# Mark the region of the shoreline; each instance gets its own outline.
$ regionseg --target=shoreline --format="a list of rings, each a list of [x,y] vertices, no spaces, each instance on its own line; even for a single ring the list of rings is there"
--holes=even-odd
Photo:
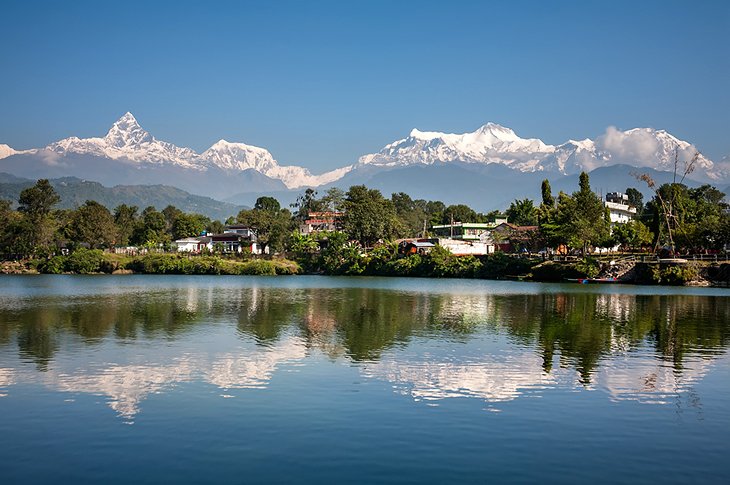
[[[386,272],[370,272],[359,274],[329,274],[323,271],[305,271],[297,261],[285,259],[255,259],[243,260],[206,256],[191,256],[175,254],[156,254],[133,258],[109,258],[98,262],[96,267],[90,266],[65,271],[63,267],[44,265],[44,260],[0,261],[0,275],[31,275],[50,274],[73,275],[182,275],[275,276],[280,275],[301,276],[352,276],[407,277],[426,279],[449,279],[554,283],[573,283],[583,285],[677,286],[696,287],[730,288],[730,263],[695,263],[681,270],[693,275],[686,280],[678,279],[657,279],[662,271],[675,276],[678,272],[675,265],[636,262],[626,273],[628,277],[618,278],[614,281],[599,281],[577,273],[576,263],[555,263],[551,261],[540,263],[530,269],[534,271],[518,274],[494,274],[490,277],[471,274],[466,275],[390,274]],[[572,276],[578,274],[578,278],[567,278],[568,272]]]

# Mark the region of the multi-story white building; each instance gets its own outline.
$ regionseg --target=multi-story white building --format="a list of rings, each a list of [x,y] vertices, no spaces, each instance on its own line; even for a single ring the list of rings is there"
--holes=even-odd
[[[609,192],[606,196],[605,206],[609,209],[610,215],[610,220],[611,224],[621,224],[626,223],[633,219],[637,212],[637,208],[631,207],[628,203],[629,200],[627,195],[619,192]]]

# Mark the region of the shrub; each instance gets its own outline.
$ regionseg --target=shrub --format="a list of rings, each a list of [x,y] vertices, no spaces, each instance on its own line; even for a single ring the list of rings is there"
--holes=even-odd
[[[687,265],[688,266],[672,265],[673,266],[659,267],[652,268],[653,282],[657,284],[671,285],[675,285],[679,286],[684,285],[692,281],[698,277],[698,273],[697,268]]]
[[[103,259],[103,252],[100,250],[92,250],[83,248],[79,248],[72,253],[67,258],[65,266],[66,271],[67,271],[79,274],[86,274],[100,272]]]
[[[389,261],[384,268],[386,274],[398,276],[422,276],[426,268],[424,268],[424,261],[421,255],[414,254],[408,256]]]
[[[263,260],[254,260],[241,264],[240,273],[238,274],[251,275],[276,275],[276,270],[275,266],[271,261]]]
[[[583,275],[592,278],[598,275],[600,271],[600,262],[594,258],[587,257],[576,263],[575,268]]]
[[[292,275],[299,274],[303,271],[299,264],[294,261],[286,260],[274,260],[275,270],[277,275]]]
[[[466,278],[472,278],[478,275],[482,268],[482,263],[473,256],[455,256],[447,249],[440,246],[435,246],[428,255],[427,262],[427,266],[430,270],[428,276],[441,277]]]
[[[45,260],[43,260],[38,263],[37,268],[39,272],[47,274],[62,274],[65,270],[67,257],[63,256],[55,256]]]

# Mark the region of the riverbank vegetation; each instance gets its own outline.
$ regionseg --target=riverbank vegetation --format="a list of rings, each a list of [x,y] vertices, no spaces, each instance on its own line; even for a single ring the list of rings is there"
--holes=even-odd
[[[602,200],[592,191],[587,173],[580,176],[578,191],[571,194],[561,192],[554,197],[548,180],[543,182],[540,204],[528,199],[516,200],[504,211],[512,226],[529,226],[531,231],[501,233],[496,254],[456,256],[440,245],[412,254],[399,251],[398,238],[432,237],[431,226],[455,222],[485,223],[500,215],[497,211],[482,214],[463,204],[447,206],[439,201],[414,200],[406,193],[397,193],[386,199],[379,191],[356,185],[345,191],[333,187],[321,196],[313,189],[307,189],[288,210],[272,197],[260,197],[252,209],[243,210],[224,222],[243,224],[255,229],[258,243],[273,255],[260,258],[249,253],[227,254],[216,248],[198,255],[170,253],[172,240],[223,231],[225,223],[197,214],[187,214],[170,205],[159,212],[154,206],[143,209],[122,204],[112,211],[95,201],[87,201],[77,209],[54,209],[60,199],[46,179],[21,192],[15,208],[10,201],[0,201],[0,252],[6,260],[24,260],[26,269],[47,273],[98,273],[129,272],[168,274],[314,274],[479,278],[525,278],[546,281],[597,276],[603,265],[592,256],[592,249],[601,247],[654,254],[662,251],[677,254],[720,252],[730,244],[730,212],[723,193],[708,184],[694,189],[680,183],[652,187],[656,195],[644,204],[642,194],[636,188],[626,188],[630,206],[636,209],[636,218],[628,223],[612,225]],[[647,281],[665,284],[685,282],[697,277],[698,270],[689,267],[653,269]],[[298,228],[312,214],[326,211],[339,214],[333,230],[302,234]],[[545,261],[555,254],[577,254],[570,263]],[[114,254],[113,248],[132,247],[123,254]],[[510,247],[513,253],[507,254],[504,247]]]

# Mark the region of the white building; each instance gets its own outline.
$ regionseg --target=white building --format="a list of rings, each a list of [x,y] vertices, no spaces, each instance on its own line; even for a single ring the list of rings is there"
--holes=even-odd
[[[202,236],[198,237],[192,237],[184,238],[174,241],[173,244],[178,252],[189,252],[198,253],[205,249],[212,250],[212,238],[207,236]]]
[[[224,230],[224,234],[235,234],[244,238],[248,238],[255,242],[256,240],[256,234],[254,229],[248,226],[244,225],[237,224],[235,225],[230,225],[226,226]]]
[[[605,207],[609,208],[610,216],[610,220],[611,224],[621,224],[626,223],[633,219],[637,212],[637,209],[628,205],[628,196],[625,194],[617,192],[611,192],[606,195]]]
[[[494,253],[495,249],[494,244],[478,241],[468,241],[443,238],[438,238],[438,245],[448,249],[453,255],[485,255]]]

